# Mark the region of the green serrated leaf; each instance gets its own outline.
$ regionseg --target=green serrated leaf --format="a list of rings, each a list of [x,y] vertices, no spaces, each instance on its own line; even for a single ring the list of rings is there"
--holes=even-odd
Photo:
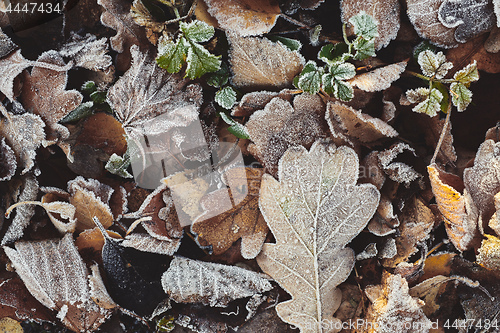
[[[418,62],[421,68],[423,74],[428,77],[434,77],[437,79],[441,79],[445,77],[448,72],[453,66],[452,62],[447,62],[445,55],[441,52],[435,53],[430,50],[425,50],[419,54],[418,58]]]
[[[186,60],[188,51],[187,43],[184,37],[181,37],[176,43],[169,41],[160,41],[158,45],[158,55],[156,59],[158,66],[166,70],[170,73],[178,73],[181,69],[183,65]]]
[[[202,46],[198,44],[193,42],[189,42],[188,54],[186,61],[187,62],[186,75],[185,76],[191,79],[195,79],[200,77],[206,73],[215,72],[220,69],[221,65],[221,56],[216,56],[212,54]]]
[[[318,54],[318,58],[327,64],[332,65],[338,63],[342,63],[349,59],[352,56],[349,52],[349,46],[345,43],[341,43],[324,45],[320,50]]]
[[[83,93],[84,92],[90,94],[96,91],[97,89],[97,87],[94,81],[87,81],[82,85],[81,89]]]
[[[245,126],[235,121],[223,112],[220,112],[220,115],[224,122],[231,126],[228,129],[229,132],[239,138],[244,139],[248,139],[250,138]]]
[[[275,42],[279,42],[283,44],[285,46],[292,51],[296,51],[300,50],[302,46],[301,42],[297,40],[279,36],[273,35],[268,35],[267,38],[272,41]]]
[[[228,86],[226,86],[218,91],[215,96],[215,100],[217,104],[226,109],[231,109],[236,102],[237,98],[236,97],[236,92],[232,87]]]
[[[354,65],[350,63],[342,63],[338,64],[335,64],[329,67],[329,71],[333,78],[337,80],[347,80],[353,78],[356,74],[356,69]]]
[[[458,111],[460,112],[464,111],[471,102],[472,100],[472,91],[468,89],[465,85],[459,82],[453,82],[450,87],[450,90],[452,98],[452,103],[456,106]]]
[[[354,31],[356,35],[368,40],[372,39],[378,36],[377,23],[374,18],[365,12],[361,10],[358,14],[350,18],[349,21],[354,27]]]
[[[297,87],[310,94],[315,94],[319,92],[321,85],[321,81],[323,73],[323,68],[318,68],[314,61],[309,61],[304,67],[304,68],[298,77]]]
[[[125,178],[133,178],[133,175],[130,174],[127,170],[127,169],[130,165],[130,160],[131,159],[127,158],[127,154],[123,157],[120,156],[115,153],[113,153],[110,157],[108,161],[105,166],[105,169],[111,173],[119,176]]]
[[[223,86],[228,83],[230,75],[230,72],[226,62],[222,62],[221,67],[219,70],[209,76],[206,81],[208,85],[213,86],[211,87],[219,88]]]
[[[74,122],[87,117],[93,114],[93,109],[94,103],[90,101],[88,102],[82,103],[61,120],[60,121],[61,124]]]
[[[329,73],[325,73],[327,74],[323,74],[322,79],[323,89],[327,94],[332,95],[334,94],[334,86],[335,84],[333,76]]]
[[[181,30],[184,34],[186,38],[193,42],[197,43],[201,43],[206,42],[211,39],[215,35],[215,28],[202,21],[194,20],[192,23],[186,23],[182,21],[178,23]]]
[[[439,90],[434,88],[429,91],[429,94],[425,100],[416,105],[413,109],[413,112],[424,113],[432,117],[436,116],[441,109],[440,104],[443,98],[443,96]]]
[[[94,103],[98,104],[102,104],[106,102],[107,91],[95,91],[94,92],[90,94],[90,97]]]
[[[353,88],[349,83],[338,80],[335,80],[334,85],[334,97],[343,101],[351,101],[354,96],[354,92]]]
[[[438,89],[441,93],[443,96],[443,98],[440,104],[441,106],[441,110],[443,113],[447,113],[448,110],[449,96],[447,88],[443,83],[439,82],[433,82],[432,85],[432,87]]]
[[[363,60],[371,57],[375,57],[376,56],[375,49],[374,40],[368,40],[358,37],[353,42],[353,47],[356,51],[355,55],[354,56],[354,60]]]
[[[467,86],[469,84],[475,81],[479,81],[479,74],[477,68],[477,64],[475,60],[474,61],[474,62],[468,65],[459,71],[455,73],[454,78],[457,81]]]

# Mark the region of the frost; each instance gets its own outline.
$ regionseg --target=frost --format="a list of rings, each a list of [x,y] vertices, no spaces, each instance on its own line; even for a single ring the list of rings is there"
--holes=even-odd
[[[6,56],[11,52],[17,48],[17,46],[0,28],[0,58],[2,58]]]
[[[21,50],[19,49],[8,56],[4,58],[0,59],[0,76],[3,78],[0,82],[0,91],[8,98],[12,101],[15,99],[13,88],[13,81],[23,70],[32,65],[32,62],[24,58],[21,53]]]
[[[304,67],[298,78],[297,85],[298,88],[301,89],[310,94],[315,94],[319,92],[321,85],[321,80],[323,73],[323,69],[318,67],[314,61],[309,61]]]
[[[440,22],[447,28],[456,28],[454,34],[455,40],[461,43],[464,43],[470,39],[492,29],[495,23],[496,19],[492,6],[491,1],[485,0],[446,0],[439,6],[438,17]]]
[[[300,73],[305,63],[303,56],[297,51],[290,51],[287,47],[280,43],[274,43],[265,38],[253,37],[247,37],[229,36],[230,48],[230,58],[231,70],[233,74],[232,79],[233,84],[238,88],[247,87],[256,89],[263,88],[283,88],[291,85],[294,77]]]
[[[139,233],[133,233],[126,236],[124,241],[120,244],[123,246],[133,248],[140,251],[160,254],[172,256],[178,249],[181,243],[181,238],[173,238],[168,240],[160,239],[154,237],[149,234]]]
[[[337,148],[328,140],[317,140],[308,152],[303,146],[290,147],[280,160],[279,167],[279,182],[269,175],[263,175],[259,204],[263,215],[276,240],[276,244],[265,243],[257,261],[262,270],[273,277],[284,289],[292,295],[292,300],[277,304],[276,310],[281,319],[307,332],[322,332],[320,325],[327,321],[329,327],[337,327],[339,319],[332,317],[341,302],[341,291],[335,288],[348,277],[355,262],[353,250],[345,247],[366,225],[376,209],[380,198],[378,190],[371,184],[355,185],[358,178],[358,158],[353,149],[344,146]]]
[[[430,50],[426,50],[419,53],[418,58],[418,62],[421,68],[423,74],[428,77],[433,77],[437,79],[441,79],[445,77],[449,69],[453,68],[453,64],[450,62],[446,62],[446,56],[441,52],[435,53]]]
[[[16,157],[14,152],[10,146],[5,142],[5,138],[3,137],[0,142],[0,181],[7,181],[11,179],[14,175],[16,171],[17,166]]]
[[[393,82],[399,79],[401,75],[405,70],[407,64],[406,60],[398,63],[382,67],[369,72],[358,75],[349,81],[352,86],[368,92],[382,91],[389,88]]]
[[[280,93],[276,92],[264,91],[257,91],[248,93],[243,96],[237,106],[234,107],[231,113],[232,116],[236,116],[240,117],[245,116],[249,116],[258,110],[262,110],[274,97],[279,97],[284,100],[291,101],[292,96],[286,89]]]
[[[230,266],[207,262],[202,262],[180,257],[174,257],[169,268],[162,276],[162,285],[165,292],[169,294],[170,298],[179,303],[190,303],[199,302],[214,307],[225,307],[230,302],[236,299],[252,296],[272,289],[270,282],[261,274],[234,266]]]
[[[378,157],[380,164],[390,179],[394,181],[400,183],[404,183],[408,187],[410,183],[418,179],[423,177],[420,173],[416,172],[412,167],[404,163],[400,162],[394,162],[394,159],[400,154],[407,150],[413,153],[416,157],[414,149],[407,144],[403,143],[397,143],[386,150],[378,154]]]
[[[108,42],[106,37],[99,39],[94,35],[88,33],[84,38],[74,33],[73,33],[70,41],[63,45],[59,51],[62,56],[71,58],[75,63],[76,66],[95,71],[108,69],[112,64],[111,56],[107,54],[108,50]]]
[[[217,104],[226,109],[231,109],[236,102],[237,99],[235,90],[229,86],[226,86],[218,91],[215,96],[215,100]]]
[[[4,247],[5,252],[19,275],[32,295],[45,306],[59,312],[58,317],[62,318],[62,322],[70,329],[83,332],[96,329],[104,319],[110,316],[111,312],[101,308],[93,302],[90,296],[88,285],[88,276],[86,267],[73,242],[71,234],[67,234],[60,240],[56,240],[21,242],[15,242],[15,249]]]
[[[427,88],[418,88],[415,90],[410,90],[407,92],[407,96],[410,102],[414,100],[419,103],[415,106],[414,106],[412,110],[419,113],[424,113],[432,117],[436,116],[441,110],[441,104],[440,104],[443,99],[443,95],[437,88],[433,88],[430,90]]]

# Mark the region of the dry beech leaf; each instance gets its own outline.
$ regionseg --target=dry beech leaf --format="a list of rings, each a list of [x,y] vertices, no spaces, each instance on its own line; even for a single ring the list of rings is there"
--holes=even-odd
[[[260,252],[268,232],[267,225],[259,210],[258,203],[261,180],[264,170],[256,168],[232,168],[223,175],[230,186],[230,192],[229,197],[234,206],[214,216],[208,212],[220,205],[221,194],[227,196],[227,190],[223,189],[212,192],[202,198],[201,203],[206,212],[196,218],[191,227],[191,231],[197,235],[196,240],[201,247],[211,246],[212,254],[217,255],[224,253],[237,240],[241,237],[241,253],[244,259],[254,259]],[[212,217],[205,219],[207,213]],[[232,193],[239,190],[241,193]]]
[[[355,259],[353,250],[345,247],[366,225],[375,212],[381,195],[376,187],[370,184],[355,185],[358,178],[358,158],[353,149],[345,146],[337,148],[328,140],[314,142],[309,152],[302,146],[290,147],[280,160],[279,169],[279,182],[269,175],[263,175],[259,203],[263,215],[276,240],[276,244],[265,243],[257,261],[262,270],[271,276],[288,292],[292,295],[292,300],[280,303],[275,307],[281,319],[300,328],[302,332],[322,332],[322,324],[325,320],[330,328],[340,321],[332,316],[340,305],[341,291],[335,288],[348,277],[353,267]]]
[[[106,288],[99,270],[98,264],[93,264],[91,267],[91,275],[89,275],[89,285],[90,291],[89,289],[90,296],[95,303],[101,308],[106,309],[113,309],[118,307],[109,294]]]
[[[412,167],[402,162],[394,161],[398,155],[402,153],[406,150],[409,151],[416,157],[415,150],[405,143],[399,142],[400,143],[393,144],[390,148],[378,153],[377,157],[382,168],[389,178],[394,181],[400,183],[404,183],[406,187],[412,182],[418,179],[422,178],[422,175],[414,170]]]
[[[75,245],[81,253],[82,249],[83,250],[89,249],[95,252],[101,252],[104,244],[105,240],[103,236],[98,227],[96,227],[92,229],[86,229],[79,234],[75,241]],[[110,230],[106,230],[108,235],[113,238],[118,239],[124,239],[121,235],[115,232]]]
[[[0,104],[0,112],[4,117],[0,119],[0,135],[4,137],[7,143],[13,150],[19,162],[19,167],[23,168],[21,172],[22,176],[33,168],[36,155],[36,149],[41,146],[45,138],[45,134],[44,130],[45,124],[41,118],[37,115],[26,113],[19,115],[15,115],[9,112]]]
[[[0,28],[0,58],[2,58],[6,56],[18,47]]]
[[[75,62],[75,66],[84,68],[95,71],[101,70],[105,70],[112,65],[112,61],[111,56],[107,54],[108,50],[108,40],[104,37],[98,40],[95,35],[89,34],[83,37],[76,34],[72,33],[70,41],[64,44],[58,52],[64,57],[68,57]]]
[[[269,173],[275,175],[277,172],[279,160],[288,147],[298,145],[310,146],[317,137],[326,137],[326,130],[323,119],[322,119],[325,107],[319,96],[315,95],[302,94],[293,100],[294,107],[287,101],[278,97],[272,99],[263,109],[252,114],[245,126],[252,142],[248,147],[248,151],[260,161]]]
[[[279,97],[284,100],[291,102],[293,95],[289,93],[287,89],[282,90],[284,91],[278,92],[262,91],[250,92],[244,95],[241,99],[237,106],[234,107],[231,113],[232,116],[243,117],[252,115],[256,111],[261,110],[275,97]]]
[[[369,223],[367,227],[369,231],[375,235],[380,236],[386,236],[396,232],[395,228],[399,226],[400,223],[398,217],[394,214],[392,202],[386,197],[382,196],[378,206],[375,214],[372,219]]]
[[[401,62],[382,67],[369,72],[357,75],[352,79],[348,81],[353,87],[357,87],[364,91],[371,92],[382,91],[388,89],[394,81],[398,80],[400,76],[405,70],[407,63],[406,61]]]
[[[390,41],[395,39],[400,27],[400,5],[398,0],[371,0],[367,1],[347,0],[342,0],[341,4],[342,16],[342,22],[347,23],[349,19],[363,11],[372,16],[377,22],[378,37],[375,38],[375,49],[378,50],[389,45]]]
[[[0,76],[3,78],[0,82],[0,91],[8,98],[12,101],[15,99],[13,88],[14,84],[14,79],[25,69],[30,66],[31,66],[32,62],[24,58],[21,53],[20,48],[5,58],[0,59]]]
[[[490,73],[500,73],[500,53],[490,53],[485,48],[485,43],[487,36],[486,34],[477,37],[464,44],[459,45],[458,47],[447,52],[446,56],[449,61],[453,62],[457,68],[463,67],[474,61],[476,61],[478,69]]]
[[[427,316],[429,316],[435,313],[441,308],[438,302],[439,298],[444,294],[446,290],[447,282],[457,280],[454,278],[441,275],[438,275],[431,278],[427,279],[415,286],[410,289],[409,294],[413,297],[417,297],[423,300],[425,304],[422,309]]]
[[[53,240],[22,242],[15,242],[15,249],[4,247],[5,252],[19,275],[32,295],[45,306],[58,312],[57,316],[69,329],[81,332],[92,331],[100,325],[110,316],[111,312],[98,306],[90,297],[88,282],[88,273],[86,267],[73,243],[72,234],[67,234],[60,240]]]
[[[281,13],[278,1],[274,0],[204,0],[208,8],[208,13],[217,20],[219,27],[232,33],[242,36],[250,36],[261,35],[270,31],[275,24],[277,19]]]
[[[372,286],[367,287],[365,292],[372,304],[368,310],[367,319],[371,321],[370,327],[378,327],[377,330],[372,329],[368,332],[393,333],[413,332],[412,327],[418,327],[420,332],[429,332],[432,322],[427,318],[422,309],[424,302],[417,298],[410,296],[408,284],[406,280],[399,275],[393,275],[386,272],[383,276],[382,285]]]
[[[275,43],[265,38],[255,37],[239,37],[234,35],[229,37],[230,49],[229,53],[230,57],[231,70],[233,74],[232,79],[232,83],[238,88],[248,88],[257,89],[268,88],[272,89],[290,87],[292,86],[293,78],[301,72],[305,62],[303,56],[297,51],[292,51],[279,42]]]
[[[441,47],[448,48],[455,47],[460,44],[455,40],[454,33],[454,29],[445,27],[440,21],[438,15],[439,8],[446,0],[407,0],[407,13],[410,20],[418,34],[423,38],[428,39],[433,43]]]
[[[481,247],[478,249],[477,262],[483,266],[489,269],[496,270],[500,270],[500,239],[492,235],[485,234],[486,238],[482,240]]]
[[[337,144],[347,143],[353,145],[358,141],[364,144],[370,143],[382,138],[395,137],[399,135],[395,129],[380,119],[372,117],[370,115],[362,113],[361,110],[356,110],[351,107],[339,102],[328,102],[327,107],[327,111],[325,115],[332,137]]]
[[[478,210],[474,203],[470,194],[464,187],[462,180],[455,175],[444,172],[435,164],[432,164],[427,167],[433,192],[440,211],[445,219],[445,225],[448,236],[457,249],[464,251],[470,248],[477,239],[477,230]],[[459,193],[463,190],[463,194]]]
[[[197,261],[181,257],[174,257],[170,264],[169,268],[163,275],[161,280],[164,291],[177,303],[193,303],[197,302],[214,307],[226,307],[228,303],[236,299],[252,296],[256,294],[271,290],[272,286],[268,280],[264,275],[235,266],[230,266],[208,262]]]
[[[11,179],[15,174],[17,166],[16,156],[13,150],[5,141],[5,137],[2,137],[0,143],[0,181],[7,181]]]
[[[60,137],[65,138],[69,136],[69,130],[64,126],[57,123],[78,106],[84,97],[76,90],[65,91],[68,75],[66,71],[59,71],[51,69],[34,66],[30,74],[25,76],[21,97],[21,101],[25,109],[30,112],[41,116],[47,126],[47,136],[49,140],[54,140]],[[47,51],[40,56],[37,61],[62,67],[64,67],[65,64],[61,56],[55,51]]]

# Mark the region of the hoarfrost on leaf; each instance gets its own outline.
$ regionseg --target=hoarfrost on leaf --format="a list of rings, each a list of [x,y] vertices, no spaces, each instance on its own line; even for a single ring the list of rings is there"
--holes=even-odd
[[[9,100],[14,101],[15,98],[13,89],[14,79],[25,69],[30,66],[31,66],[32,62],[24,58],[21,53],[20,48],[5,58],[0,59],[0,76],[3,78],[0,82],[0,90]]]
[[[74,60],[76,66],[85,68],[94,71],[108,69],[112,64],[111,56],[107,54],[108,50],[108,42],[106,37],[99,39],[94,35],[88,34],[83,37],[73,33],[70,41],[63,45],[59,51],[60,54],[64,57],[68,57]]]
[[[472,101],[472,91],[468,89],[465,85],[459,82],[454,82],[450,85],[450,89],[452,100],[453,105],[456,106],[458,111],[461,112],[465,110]]]
[[[377,21],[370,15],[369,15],[364,11],[360,11],[358,14],[350,18],[349,21],[353,26],[355,34],[362,37],[364,39],[369,40],[374,38],[378,36],[379,34],[377,30]]]
[[[419,113],[424,113],[432,117],[436,116],[441,110],[441,103],[443,96],[441,92],[436,88],[432,88],[429,92],[429,88],[419,88],[415,91],[411,91],[410,94],[411,98],[415,98],[423,93],[424,93],[425,99],[421,102],[416,105],[412,110]]]
[[[381,195],[376,187],[370,184],[356,185],[359,164],[357,154],[350,148],[345,146],[337,148],[328,140],[317,140],[308,152],[303,146],[290,147],[279,161],[279,182],[269,175],[264,175],[261,188],[259,203],[263,215],[276,239],[276,244],[266,243],[257,259],[258,265],[292,295],[292,300],[280,303],[276,307],[278,315],[286,322],[298,326],[303,332],[323,332],[322,325],[326,320],[328,327],[337,327],[339,319],[332,317],[340,304],[342,292],[335,288],[348,277],[353,267],[355,259],[353,250],[345,247],[366,225],[375,212]]]
[[[358,75],[349,81],[352,86],[368,92],[382,91],[389,88],[393,82],[399,79],[401,75],[405,70],[407,63],[406,61],[397,63],[382,67],[369,72]]]
[[[441,52],[435,53],[430,50],[426,50],[419,53],[418,58],[418,62],[421,68],[423,74],[429,77],[434,77],[437,79],[441,79],[445,77],[449,69],[453,68],[453,64],[451,62],[447,62],[445,55]]]
[[[16,171],[17,165],[16,157],[14,152],[10,146],[5,142],[5,138],[3,137],[0,142],[0,181],[7,181],[11,179],[14,175]]]

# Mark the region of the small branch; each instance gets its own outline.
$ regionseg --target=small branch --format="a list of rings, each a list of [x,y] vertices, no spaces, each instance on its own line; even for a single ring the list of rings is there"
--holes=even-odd
[[[430,162],[430,164],[436,163],[435,162],[435,161],[440,150],[442,144],[444,140],[450,119],[451,115],[451,104],[452,106],[451,99],[448,104],[447,113],[447,114],[443,128],[437,144],[435,150],[434,154]]]
[[[280,16],[281,17],[289,22],[298,26],[304,29],[310,30],[313,28],[309,26],[297,20],[296,20],[289,16],[282,13]]]
[[[427,77],[421,74],[411,71],[406,70],[408,71],[405,72],[413,76],[417,77],[426,81],[430,81],[430,78]]]

